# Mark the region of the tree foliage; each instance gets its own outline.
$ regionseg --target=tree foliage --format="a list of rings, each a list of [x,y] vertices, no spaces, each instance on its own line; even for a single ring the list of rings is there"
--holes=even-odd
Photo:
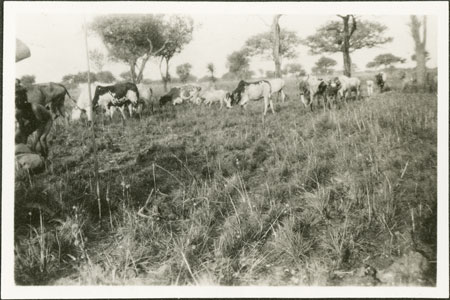
[[[407,60],[406,59],[396,56],[390,53],[384,53],[386,54],[381,54],[375,57],[372,62],[367,63],[366,67],[369,68],[377,68],[383,66],[386,68],[393,66],[398,63],[403,63]]]
[[[242,50],[235,51],[229,55],[228,54],[226,66],[229,70],[230,73],[235,74],[236,78],[243,79],[250,78],[251,76],[250,69],[249,71],[250,65],[250,60],[248,56],[249,54],[247,50],[248,49],[240,49]]]
[[[330,53],[343,52],[344,43],[342,34],[344,30],[342,21],[330,21],[318,29],[314,35],[309,36],[301,42],[310,48],[309,53],[315,55],[325,53]],[[355,29],[349,40],[349,52],[351,53],[358,49],[367,48],[372,48],[378,45],[392,41],[392,37],[386,37],[383,35],[387,28],[385,25],[375,22],[364,20],[356,20]]]
[[[216,77],[214,76],[215,68],[214,64],[212,63],[208,63],[207,65],[207,69],[210,74],[210,80],[213,82],[217,81]]]
[[[87,71],[84,72],[79,72],[76,74],[70,74],[64,75],[62,79],[63,83],[72,84],[70,85],[74,84],[87,83],[88,73]],[[93,72],[91,72],[89,73],[91,82],[97,81],[97,78],[95,73]]]
[[[337,62],[333,59],[328,57],[323,56],[319,58],[319,59],[315,64],[315,65],[312,69],[313,74],[325,75],[332,74],[334,71],[332,67],[336,66]]]
[[[100,71],[95,74],[97,81],[105,83],[111,83],[115,81],[116,79],[113,74],[109,71]]]
[[[122,61],[129,65],[132,78],[133,81],[138,83],[142,79],[145,66],[150,57],[158,55],[159,52],[163,50],[167,42],[167,38],[165,35],[165,25],[162,15],[142,14],[136,14],[132,15],[124,14],[113,14],[109,15],[104,15],[96,17],[91,25],[92,30],[96,32],[101,38],[108,51],[111,58],[116,61]]]
[[[259,33],[249,38],[245,43],[245,47],[251,57],[252,56],[260,55],[264,58],[272,60],[273,56],[272,49],[274,41],[272,32],[268,31],[268,32]],[[280,57],[288,59],[292,59],[297,57],[297,52],[296,48],[300,43],[301,40],[298,37],[295,31],[290,31],[285,29],[281,29],[280,34],[280,49],[279,53]]]
[[[284,75],[288,75],[290,74],[298,76],[302,76],[306,75],[306,71],[304,69],[301,64],[295,63],[288,63],[290,64],[286,64],[282,71],[282,72]]]
[[[190,77],[191,74],[190,74],[192,67],[192,65],[188,63],[183,63],[185,64],[179,65],[176,68],[176,72],[181,82],[186,83]]]
[[[98,49],[94,49],[89,51],[89,59],[93,64],[95,69],[99,72],[101,72],[106,62],[106,58],[104,54],[100,51]]]
[[[36,79],[35,75],[23,75],[20,79],[21,84],[23,84],[25,86],[30,86],[35,83],[35,79]]]

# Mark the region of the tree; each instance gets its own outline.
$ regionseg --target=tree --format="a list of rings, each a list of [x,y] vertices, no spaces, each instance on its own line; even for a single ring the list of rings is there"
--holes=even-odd
[[[186,83],[188,80],[190,76],[190,72],[192,67],[192,65],[188,63],[186,63],[176,67],[176,72],[182,83]]]
[[[171,80],[169,72],[169,63],[175,54],[180,53],[185,45],[189,43],[192,39],[193,27],[193,22],[192,18],[175,15],[171,16],[166,25],[166,29],[165,36],[167,41],[166,45],[159,54],[161,58],[159,66],[160,72],[164,87],[164,90],[167,91],[167,85]],[[165,73],[163,70],[163,61],[165,64]]]
[[[250,61],[248,57],[248,51],[245,49],[240,49],[242,50],[235,51],[229,55],[228,54],[226,66],[229,70],[230,73],[234,74],[236,78],[241,79],[246,79],[251,77],[251,74],[249,69],[250,65]]]
[[[104,54],[97,49],[95,49],[89,51],[89,59],[94,65],[95,69],[99,72],[101,72],[106,62],[106,59]]]
[[[385,67],[383,68],[388,68],[398,63],[402,63],[402,64],[407,60],[389,53],[385,53],[387,54],[381,54],[375,57],[372,62],[367,63],[366,67],[369,68],[377,68],[383,66]]]
[[[119,74],[119,76],[125,81],[132,81],[132,76],[130,71],[125,71]]]
[[[295,63],[286,64],[282,71],[282,74],[287,75],[291,74],[294,75],[298,76],[302,76],[306,75],[306,71],[303,68],[301,64]]]
[[[277,15],[274,18],[274,22],[272,32],[264,32],[250,37],[246,42],[244,47],[250,56],[254,56],[259,55],[266,59],[270,59],[274,61],[276,73],[279,67],[281,67],[282,59],[292,59],[297,57],[296,47],[301,43],[295,31],[290,31],[282,28],[279,32],[279,46],[277,47],[277,43],[274,32],[280,28],[275,25]],[[279,77],[281,77],[281,69],[280,72]]]
[[[266,70],[265,75],[266,78],[276,78],[277,76],[276,77],[276,72],[271,70]]]
[[[351,60],[350,53],[363,48],[372,48],[378,45],[392,41],[392,38],[383,36],[384,32],[386,31],[387,27],[379,23],[365,20],[358,20],[352,15],[344,15],[346,16],[337,15],[341,18],[342,22],[336,21],[331,21],[320,27],[315,34],[308,37],[302,42],[310,48],[310,54],[334,53],[343,52],[344,71],[344,75],[351,76]]]
[[[333,73],[335,71],[331,68],[338,64],[337,63],[334,59],[323,56],[319,58],[319,60],[314,64],[316,65],[312,68],[312,72],[316,74],[323,75],[328,75]]]
[[[97,81],[105,83],[111,83],[115,81],[116,80],[113,74],[109,71],[101,71],[97,73],[96,72],[95,78],[96,76]]]
[[[110,14],[96,17],[91,25],[91,27],[101,38],[108,51],[111,58],[116,61],[122,61],[129,65],[132,82],[138,83],[142,80],[145,67],[148,60],[153,56],[157,56],[165,47],[167,42],[164,35],[165,26],[162,15],[142,14],[131,15],[123,14]]]
[[[22,84],[27,87],[28,86],[30,86],[35,83],[35,77],[36,79],[35,75],[23,75],[20,79],[21,84]]]
[[[422,89],[425,87],[426,81],[426,69],[427,53],[426,49],[427,29],[427,17],[423,15],[422,23],[416,15],[410,16],[410,21],[409,25],[411,32],[411,34],[415,44],[415,56],[414,56],[416,63],[416,75],[418,87]],[[420,31],[422,28],[422,36],[421,38]]]
[[[213,83],[217,81],[217,80],[214,75],[215,69],[215,67],[213,63],[208,63],[207,65],[207,69],[210,74],[210,79]]]

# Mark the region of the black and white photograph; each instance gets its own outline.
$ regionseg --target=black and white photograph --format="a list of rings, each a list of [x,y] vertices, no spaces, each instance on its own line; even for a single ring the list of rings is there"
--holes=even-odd
[[[3,37],[2,153],[2,298],[165,297],[449,297],[448,195],[448,40],[448,1],[438,2],[125,2],[21,2],[4,2]]]

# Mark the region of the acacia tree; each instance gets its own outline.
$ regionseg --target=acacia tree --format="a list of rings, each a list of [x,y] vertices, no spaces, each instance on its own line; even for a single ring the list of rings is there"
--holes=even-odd
[[[331,68],[338,64],[337,63],[334,59],[323,56],[319,58],[319,60],[314,64],[316,65],[312,68],[312,72],[316,74],[323,75],[325,75],[332,74],[334,70]]]
[[[410,17],[410,21],[409,25],[411,32],[415,45],[415,54],[414,59],[416,62],[416,73],[417,83],[420,88],[424,88],[426,83],[426,69],[427,53],[426,49],[427,29],[427,17],[423,15],[423,19],[421,23],[417,16],[414,15]],[[420,35],[421,26],[422,28],[422,38]]]
[[[304,69],[301,64],[295,63],[289,63],[291,64],[286,64],[282,71],[282,74],[286,75],[291,74],[298,76],[301,76],[306,75],[306,71]]]
[[[296,47],[301,43],[295,31],[291,31],[284,29],[280,29],[278,22],[281,15],[276,15],[274,18],[271,31],[260,33],[249,38],[245,43],[245,48],[249,56],[259,55],[266,59],[274,60],[276,76],[281,78],[281,69],[282,59],[292,59],[297,57]]]
[[[153,56],[157,56],[165,47],[167,42],[164,33],[164,23],[162,15],[154,15],[150,14],[142,15],[114,14],[96,17],[91,25],[92,30],[96,32],[101,38],[108,51],[111,58],[116,61],[122,61],[129,65],[131,78],[134,83],[139,83],[143,77],[143,72],[148,61]]]
[[[217,81],[217,80],[214,75],[215,69],[215,67],[213,63],[208,63],[207,65],[207,69],[211,76],[210,77],[210,78],[213,83]]]
[[[367,63],[366,67],[369,68],[377,68],[383,66],[385,67],[383,68],[388,68],[393,66],[398,63],[402,63],[402,64],[407,60],[400,57],[398,57],[390,53],[385,53],[387,54],[381,54],[375,57],[372,62]]]
[[[354,15],[338,15],[342,21],[331,21],[320,27],[315,34],[307,37],[303,43],[310,48],[310,53],[315,55],[325,53],[333,53],[342,52],[344,65],[344,74],[350,77],[352,64],[350,54],[356,50],[364,48],[372,48],[378,45],[392,41],[392,37],[386,37],[383,35],[387,27],[379,23],[365,20],[357,20]]]
[[[159,54],[161,58],[159,68],[165,91],[167,91],[167,85],[171,80],[169,69],[169,62],[175,54],[180,53],[185,45],[189,43],[192,39],[193,27],[193,22],[192,18],[183,16],[174,15],[170,17],[170,18],[165,26],[166,27],[165,36],[167,41],[166,45]],[[163,71],[163,62],[166,62],[164,67],[165,71]]]
[[[248,52],[245,48],[240,50],[236,51],[227,56],[227,61],[226,66],[229,70],[229,73],[233,74],[235,76],[239,79],[246,79],[250,77],[251,77],[251,73],[249,69],[250,65],[250,61],[248,56]]]
[[[190,72],[192,67],[192,65],[188,63],[184,63],[186,64],[178,65],[176,68],[176,72],[182,83],[186,83],[190,76]]]

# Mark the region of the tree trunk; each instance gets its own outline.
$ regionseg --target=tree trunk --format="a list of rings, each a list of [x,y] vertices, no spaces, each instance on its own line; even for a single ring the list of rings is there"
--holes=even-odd
[[[344,75],[351,77],[351,60],[349,52],[349,46],[350,48],[349,42],[350,38],[349,25],[349,17],[348,15],[344,17],[343,18],[344,27],[343,34],[343,49],[342,47],[344,66]]]
[[[166,72],[165,77],[163,81],[164,81],[164,90],[166,93],[168,89],[167,87],[169,80],[170,82],[169,66],[169,60],[170,59],[166,58]]]
[[[416,71],[417,86],[420,90],[424,90],[426,85],[426,71],[427,73],[426,64],[427,59],[426,54],[427,20],[425,15],[421,24],[416,16],[411,16],[412,21],[410,27],[411,25],[412,34],[415,44]],[[421,41],[420,34],[420,29],[421,25],[423,32]]]
[[[135,83],[136,85],[136,81],[137,77],[135,67],[136,61],[132,60],[129,62],[130,68],[130,72],[131,78],[134,84]]]
[[[281,16],[282,15],[275,15],[273,19],[272,30],[274,44],[273,45],[273,57],[275,65],[275,73],[276,77],[281,78],[281,68],[280,47],[280,31],[279,20]]]

